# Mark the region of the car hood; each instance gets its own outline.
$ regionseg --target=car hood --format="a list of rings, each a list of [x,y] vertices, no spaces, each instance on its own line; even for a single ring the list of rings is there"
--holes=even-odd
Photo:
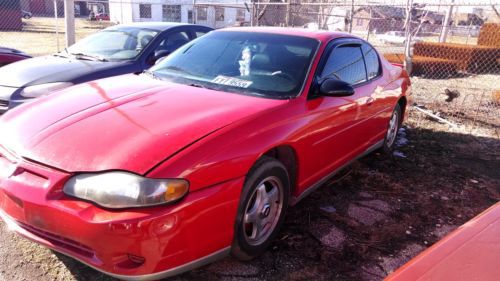
[[[116,66],[126,64],[126,62],[103,62],[60,57],[52,55],[48,55],[19,61],[0,68],[0,86],[17,87],[21,87],[54,82],[71,82],[79,77],[93,72],[100,71],[116,67]]]
[[[156,165],[174,154],[223,127],[256,113],[284,104],[287,100],[275,100],[210,90],[156,80],[142,75],[138,76],[130,74],[77,85],[14,109],[0,118],[0,144],[19,156],[69,172],[87,171],[87,172],[119,169],[144,174]]]

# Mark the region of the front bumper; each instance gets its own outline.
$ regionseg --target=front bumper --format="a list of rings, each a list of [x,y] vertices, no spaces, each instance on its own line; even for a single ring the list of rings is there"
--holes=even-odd
[[[0,168],[4,169],[11,164],[17,166],[6,176],[0,177],[0,216],[12,230],[38,243],[76,259],[98,270],[115,277],[128,280],[149,280],[171,276],[204,264],[228,253],[232,241],[234,224],[243,178],[236,179],[191,193],[180,203],[170,206],[152,208],[115,211],[100,209],[92,204],[67,197],[62,191],[63,184],[71,175],[23,160],[15,164],[3,154],[0,146]]]
[[[6,112],[11,109],[29,101],[33,100],[33,98],[26,98],[22,97],[19,93],[21,92],[22,88],[0,86],[0,114],[2,114]]]

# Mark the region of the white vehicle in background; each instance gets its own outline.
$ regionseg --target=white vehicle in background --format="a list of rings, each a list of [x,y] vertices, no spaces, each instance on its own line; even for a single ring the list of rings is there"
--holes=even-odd
[[[395,44],[402,45],[406,42],[406,39],[405,32],[401,31],[390,31],[379,35],[377,35],[377,39],[383,44],[387,44],[387,43],[391,44]],[[420,42],[423,41],[421,37],[412,36],[411,41],[412,44],[416,42]]]

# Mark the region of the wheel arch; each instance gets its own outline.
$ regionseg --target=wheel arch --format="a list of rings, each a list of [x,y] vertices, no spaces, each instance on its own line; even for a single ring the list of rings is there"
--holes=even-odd
[[[287,170],[289,176],[290,184],[290,195],[294,194],[297,185],[298,167],[298,159],[296,150],[292,146],[288,145],[279,145],[268,150],[260,156],[266,156],[271,157],[279,161],[284,165]]]
[[[403,121],[407,110],[406,105],[407,107],[407,100],[406,96],[401,96],[398,101],[397,103],[400,107],[401,111],[401,116],[400,121],[401,125]]]

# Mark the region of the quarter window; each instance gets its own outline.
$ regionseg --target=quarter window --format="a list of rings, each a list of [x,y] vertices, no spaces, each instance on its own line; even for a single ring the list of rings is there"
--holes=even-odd
[[[379,58],[377,53],[373,47],[367,44],[363,44],[362,46],[362,50],[364,55],[368,77],[368,79],[371,79],[377,77],[380,73],[380,69]]]
[[[180,32],[176,32],[169,35],[166,39],[162,40],[160,44],[158,46],[155,51],[166,50],[164,51],[172,52],[174,51],[183,45],[189,42],[190,40],[188,35],[187,32],[181,31]]]
[[[366,81],[367,79],[366,70],[360,46],[339,46],[332,51],[325,65],[321,75],[322,78],[332,77],[337,78],[353,85],[355,85]]]
[[[206,34],[208,32],[204,31],[196,31],[196,38],[200,37]]]

